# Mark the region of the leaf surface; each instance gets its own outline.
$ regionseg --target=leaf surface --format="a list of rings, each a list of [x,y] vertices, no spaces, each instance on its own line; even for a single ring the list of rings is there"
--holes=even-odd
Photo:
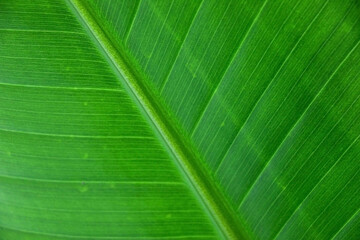
[[[0,239],[195,239],[217,239],[217,231],[190,184],[175,162],[172,154],[137,101],[124,86],[122,76],[115,72],[90,35],[80,23],[70,6],[62,1],[15,1],[1,2],[0,53],[1,98],[0,105],[0,166]]]
[[[358,239],[360,235],[360,173],[360,101],[360,44],[359,5],[357,1],[199,1],[140,1],[89,0],[55,1],[39,0],[0,2],[0,132],[0,180],[0,237],[7,239],[161,239]]]

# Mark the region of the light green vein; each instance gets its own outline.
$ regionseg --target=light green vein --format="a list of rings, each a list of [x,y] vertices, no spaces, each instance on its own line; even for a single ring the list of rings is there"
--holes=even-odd
[[[172,129],[170,124],[157,104],[152,98],[151,94],[140,84],[135,76],[137,76],[136,71],[130,67],[127,62],[127,56],[122,55],[114,46],[111,41],[105,34],[95,20],[82,1],[78,0],[68,0],[69,5],[89,33],[93,38],[95,43],[103,53],[128,92],[140,109],[159,138],[172,156],[174,156],[175,162],[188,182],[199,201],[203,206],[210,218],[214,223],[220,234],[229,239],[235,239],[244,238],[246,232],[240,224],[233,211],[227,204],[226,200],[210,181],[204,169],[199,164],[194,154],[190,151],[174,129]]]

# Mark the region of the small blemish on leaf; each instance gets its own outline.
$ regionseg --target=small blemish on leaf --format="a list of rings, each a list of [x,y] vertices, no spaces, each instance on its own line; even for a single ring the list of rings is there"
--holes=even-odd
[[[88,191],[88,187],[86,183],[85,182],[81,182],[81,186],[79,187],[79,191],[83,193],[83,192],[87,192]]]

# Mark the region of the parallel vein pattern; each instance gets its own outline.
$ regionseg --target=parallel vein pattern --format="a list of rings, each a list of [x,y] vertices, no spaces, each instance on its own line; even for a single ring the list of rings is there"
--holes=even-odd
[[[87,32],[64,1],[42,0],[16,0],[12,1],[0,1],[0,239],[12,240],[27,239],[45,240],[52,239],[218,239],[217,231],[193,191],[188,181],[184,178],[164,144],[125,88]],[[111,8],[109,15],[122,10]]]
[[[112,21],[119,13],[104,10],[124,6],[127,1],[109,1],[91,0],[89,5],[104,28],[114,41],[133,62],[133,66],[144,74],[143,84],[150,87],[168,115],[184,134],[184,142],[189,141],[230,202],[240,218],[245,219],[249,231],[258,239],[358,239],[360,235],[359,209],[360,205],[359,183],[360,87],[360,7],[358,1],[330,1],[326,0],[312,1],[162,1],[148,0],[136,1],[133,7],[121,8],[121,14],[126,20],[120,23]]]

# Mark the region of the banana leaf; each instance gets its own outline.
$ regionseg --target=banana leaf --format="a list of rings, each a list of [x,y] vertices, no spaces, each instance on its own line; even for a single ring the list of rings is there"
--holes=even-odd
[[[356,0],[306,0],[302,1],[238,0],[221,1],[204,0],[0,0],[0,240],[111,239],[360,239],[360,3]]]

